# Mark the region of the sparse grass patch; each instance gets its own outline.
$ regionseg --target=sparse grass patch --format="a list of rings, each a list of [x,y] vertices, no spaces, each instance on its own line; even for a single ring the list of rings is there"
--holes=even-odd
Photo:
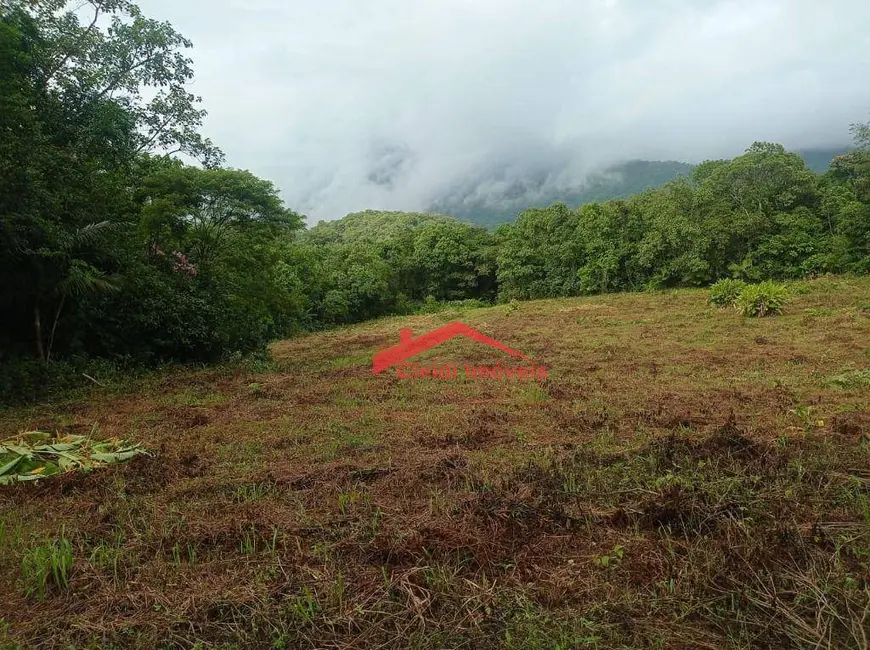
[[[844,372],[827,378],[826,383],[830,386],[841,389],[857,389],[870,387],[870,370],[857,370]]]
[[[332,368],[339,369],[351,367],[363,367],[370,366],[373,352],[365,352],[367,353],[339,357],[331,361],[330,365]]]
[[[348,490],[342,490],[338,496],[338,509],[342,515],[347,515],[350,509],[358,502],[362,502],[369,505],[371,501],[368,494],[359,490],[355,487]]]
[[[236,465],[237,469],[249,470],[257,467],[265,460],[264,446],[259,442],[245,441],[241,440],[233,443],[218,445],[216,451],[216,458],[226,464]]]
[[[199,389],[186,389],[186,390],[166,396],[164,400],[165,404],[171,406],[210,406],[224,403],[229,399],[226,395],[216,392]]]
[[[115,532],[113,539],[97,543],[92,549],[89,558],[89,562],[95,567],[109,573],[116,584],[123,582],[125,563],[132,559],[126,557],[124,549],[125,536],[123,529],[118,528]]]
[[[268,483],[258,482],[256,483],[247,483],[235,486],[231,491],[231,495],[233,500],[239,503],[252,502],[263,500],[275,494],[276,490],[274,485]]]
[[[371,450],[377,445],[378,439],[374,432],[366,424],[366,420],[362,419],[357,422],[354,427],[340,422],[329,423],[324,432],[318,434],[317,439],[314,440],[314,444],[319,453],[319,457],[323,460],[331,460],[342,456]]]
[[[837,311],[833,309],[824,307],[818,308],[808,308],[804,311],[808,316],[817,317],[826,317],[833,316],[837,315]]]
[[[280,531],[277,527],[272,527],[268,534],[266,534],[255,527],[251,526],[240,531],[239,538],[239,551],[244,555],[270,554],[274,555],[277,551]]]
[[[523,396],[525,401],[532,404],[540,403],[548,400],[550,396],[544,387],[536,383],[531,383],[523,388]]]
[[[27,596],[36,596],[39,600],[43,600],[49,588],[64,589],[68,586],[73,563],[72,544],[62,531],[59,538],[31,546],[24,553],[21,563],[21,574]]]
[[[24,527],[20,519],[13,513],[6,513],[0,520],[0,566],[15,553],[22,543],[24,532]]]

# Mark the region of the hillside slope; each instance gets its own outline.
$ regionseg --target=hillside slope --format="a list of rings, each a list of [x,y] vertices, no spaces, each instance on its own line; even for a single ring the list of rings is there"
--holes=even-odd
[[[587,647],[860,647],[870,595],[868,499],[870,480],[870,279],[824,279],[793,285],[794,298],[783,316],[750,320],[706,305],[707,292],[692,290],[541,301],[384,320],[276,343],[273,368],[178,372],[35,407],[0,412],[0,439],[34,427],[133,439],[156,455],[87,475],[68,474],[31,485],[0,487],[0,637],[42,647],[114,643],[127,647],[451,647],[562,648]],[[458,319],[533,359],[549,373],[546,380],[401,379],[395,372],[372,375],[372,355],[399,342],[403,327],[418,335]],[[74,559],[68,588],[51,585],[45,603],[27,596],[33,547],[68,538]],[[421,355],[425,364],[526,364],[464,338]]]

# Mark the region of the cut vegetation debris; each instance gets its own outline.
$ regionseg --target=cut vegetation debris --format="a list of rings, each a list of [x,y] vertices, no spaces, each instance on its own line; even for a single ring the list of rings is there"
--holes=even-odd
[[[467,650],[790,649],[870,649],[870,396],[863,373],[870,368],[870,309],[870,278],[809,280],[781,316],[747,319],[733,309],[712,308],[703,289],[539,301],[382,320],[283,341],[272,346],[273,364],[168,372],[60,401],[0,411],[0,439],[29,428],[83,434],[98,420],[101,438],[132,436],[160,457],[142,456],[101,471],[0,488],[0,648],[60,650],[71,648],[245,650],[448,648]],[[457,318],[549,368],[543,382],[401,380],[395,372],[372,375],[372,355],[396,341],[402,328],[425,333]],[[457,338],[420,356],[419,363],[504,364],[503,353]]]
[[[80,470],[85,471],[128,460],[138,455],[147,453],[139,444],[131,445],[122,440],[116,439],[105,441],[93,440],[90,436],[74,435],[57,436],[41,431],[29,431],[0,443],[0,486],[20,482],[35,481],[55,474]]]

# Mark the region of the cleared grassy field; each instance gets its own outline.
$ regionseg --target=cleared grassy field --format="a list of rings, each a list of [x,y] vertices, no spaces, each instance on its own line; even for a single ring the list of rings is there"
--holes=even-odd
[[[97,437],[124,437],[144,444],[155,455],[85,475],[65,475],[0,491],[0,645],[31,647],[490,648],[870,648],[870,279],[824,279],[793,285],[795,295],[783,316],[750,320],[706,305],[706,291],[683,291],[530,302],[470,311],[390,319],[279,343],[273,347],[274,368],[177,373],[59,403],[0,412],[0,439],[34,428],[86,434],[97,423]],[[549,369],[546,381],[400,379],[394,372],[372,375],[372,354],[398,342],[400,327],[420,333],[457,319],[530,356]],[[49,582],[44,599],[26,593],[35,580],[31,559],[69,539],[73,562],[65,588]],[[423,355],[431,362],[514,363],[510,358],[471,341],[455,340]]]

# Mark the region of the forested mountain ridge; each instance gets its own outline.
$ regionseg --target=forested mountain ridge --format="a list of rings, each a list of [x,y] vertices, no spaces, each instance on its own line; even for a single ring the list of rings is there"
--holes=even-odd
[[[506,188],[501,184],[499,191],[481,191],[482,187],[493,185],[499,177],[472,179],[436,200],[430,207],[433,212],[453,215],[460,219],[492,229],[502,223],[512,222],[520,212],[532,208],[545,207],[554,203],[564,203],[570,207],[628,197],[656,187],[660,187],[682,175],[690,175],[695,164],[676,161],[633,160],[609,167],[588,177],[583,184],[575,188],[563,188],[548,185],[546,176],[535,176],[511,182]],[[848,147],[803,150],[797,152],[805,161],[809,169],[821,173],[827,170],[833,158],[846,152]]]
[[[625,197],[665,184],[680,175],[690,173],[693,165],[675,161],[650,161],[634,160],[592,174],[578,187],[559,187],[560,183],[553,183],[548,174],[535,175],[506,182],[498,176],[472,179],[432,203],[431,211],[446,214],[489,228],[512,221],[521,212],[527,209],[562,203],[572,207],[577,207],[583,204]]]
[[[796,153],[802,158],[809,169],[817,173],[823,173],[829,170],[834,159],[851,151],[852,147],[845,145],[844,146],[823,148],[797,150]]]

